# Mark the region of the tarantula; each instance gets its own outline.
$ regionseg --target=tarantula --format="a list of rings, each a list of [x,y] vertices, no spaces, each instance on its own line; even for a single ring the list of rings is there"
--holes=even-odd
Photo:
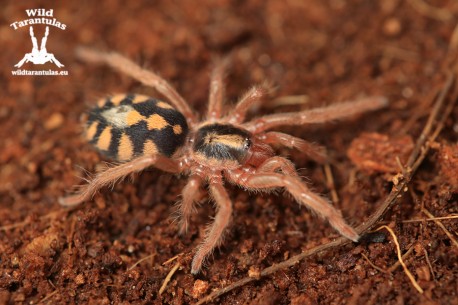
[[[156,74],[143,69],[130,60],[116,53],[104,53],[80,47],[76,53],[80,58],[89,62],[104,63],[132,77],[143,84],[154,88],[167,98],[168,103],[141,95],[126,94],[113,96],[101,101],[95,109],[90,113],[85,137],[105,155],[125,162],[99,173],[76,194],[59,199],[63,206],[75,206],[89,199],[101,188],[111,184],[130,174],[152,166],[169,173],[189,175],[189,179],[182,192],[182,200],[179,206],[180,218],[180,232],[186,232],[195,203],[202,198],[202,185],[207,184],[210,195],[216,204],[216,215],[192,261],[191,274],[198,274],[204,261],[220,243],[231,218],[232,204],[229,196],[224,187],[224,182],[231,183],[250,191],[267,191],[283,187],[297,201],[327,220],[342,235],[356,242],[360,236],[343,218],[340,211],[333,207],[328,200],[311,191],[298,175],[292,162],[275,154],[271,144],[298,149],[309,155],[318,155],[309,142],[287,134],[270,130],[280,126],[303,125],[330,121],[381,108],[388,104],[384,97],[372,97],[305,111],[267,115],[246,121],[246,115],[250,108],[260,103],[270,90],[268,85],[253,86],[232,108],[224,105],[223,64],[216,65],[211,75],[208,110],[204,118],[200,121],[197,115],[169,83]]]

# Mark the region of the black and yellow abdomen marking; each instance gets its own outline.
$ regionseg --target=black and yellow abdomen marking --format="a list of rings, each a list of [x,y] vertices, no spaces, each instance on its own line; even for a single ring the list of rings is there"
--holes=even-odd
[[[186,120],[183,115],[167,103],[147,96],[130,94],[120,94],[98,101],[98,106],[90,112],[86,128],[86,139],[107,156],[122,161],[129,160],[142,155],[159,153],[169,157],[184,143],[188,130]]]

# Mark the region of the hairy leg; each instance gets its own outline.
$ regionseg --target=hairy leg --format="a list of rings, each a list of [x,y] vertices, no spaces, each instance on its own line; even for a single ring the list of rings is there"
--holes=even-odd
[[[203,195],[204,195],[200,188],[202,184],[202,179],[198,176],[193,176],[189,178],[188,182],[184,188],[182,192],[182,201],[179,206],[180,219],[179,222],[179,234],[183,234],[187,232],[189,223],[189,220],[195,209],[194,203],[202,199]]]
[[[166,97],[188,120],[188,124],[192,126],[196,121],[196,117],[189,105],[186,102],[169,83],[158,75],[150,71],[143,69],[138,65],[129,59],[115,52],[106,53],[97,51],[88,48],[80,47],[76,50],[76,55],[83,60],[90,62],[103,63],[129,76],[146,85],[154,88]]]
[[[223,80],[226,66],[227,66],[228,60],[226,59],[216,63],[211,75],[210,88],[209,97],[209,101],[207,113],[207,119],[211,121],[217,119],[221,118],[222,113],[223,109],[224,97],[224,84]]]
[[[142,156],[131,161],[108,169],[99,173],[87,184],[82,187],[77,194],[59,198],[59,203],[64,206],[69,207],[76,206],[89,199],[101,188],[114,183],[132,173],[141,171],[148,167],[153,165],[157,168],[167,172],[175,173],[179,173],[179,167],[176,162],[163,156],[156,155],[154,156]]]
[[[375,96],[352,101],[335,104],[325,107],[308,110],[303,111],[269,115],[257,118],[244,124],[244,127],[255,134],[280,126],[286,126],[301,125],[315,123],[322,123],[351,116],[357,114],[382,108],[388,105],[388,101],[385,97]]]
[[[275,145],[279,144],[285,146],[289,148],[295,148],[302,152],[318,163],[325,163],[328,158],[324,148],[304,140],[284,133],[278,132],[267,132],[256,136],[259,138],[265,143]]]
[[[328,220],[331,225],[342,235],[354,241],[359,239],[358,233],[349,225],[345,221],[339,210],[335,208],[324,198],[314,193],[296,176],[291,176],[272,172],[268,173],[257,173],[251,174],[240,170],[228,172],[228,179],[232,182],[244,188],[251,190],[267,190],[282,187],[287,191],[301,204],[309,208],[322,217]],[[281,162],[278,158],[276,162],[277,169]],[[272,169],[276,168],[273,165]]]
[[[230,220],[232,212],[232,204],[228,195],[222,184],[222,179],[220,178],[216,181],[212,181],[209,186],[211,194],[216,203],[217,209],[215,218],[213,223],[209,228],[204,241],[199,247],[193,259],[191,267],[191,274],[197,274],[200,270],[204,261],[221,242],[222,240],[222,236]]]
[[[247,113],[249,109],[261,101],[266,96],[267,96],[272,89],[268,83],[263,83],[262,85],[253,87],[249,91],[245,93],[235,106],[234,110],[231,113],[228,117],[229,119],[229,123],[242,123],[245,119]]]
[[[297,173],[294,166],[292,162],[282,157],[276,156],[275,156],[268,159],[263,163],[256,169],[256,173],[268,173],[275,172],[280,169],[282,173],[288,175],[296,177],[298,177]]]

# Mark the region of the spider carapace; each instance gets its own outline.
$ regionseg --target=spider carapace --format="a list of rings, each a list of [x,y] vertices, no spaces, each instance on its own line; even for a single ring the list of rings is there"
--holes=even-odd
[[[60,203],[65,206],[75,206],[91,198],[98,190],[134,173],[153,166],[163,171],[190,176],[183,190],[179,209],[180,215],[179,232],[186,232],[197,201],[203,199],[203,186],[207,186],[210,197],[216,204],[216,214],[193,258],[190,272],[195,274],[200,271],[205,260],[221,242],[232,215],[232,202],[223,184],[230,183],[251,191],[269,191],[282,188],[301,204],[327,220],[342,235],[354,241],[359,240],[359,235],[344,219],[341,213],[325,198],[311,191],[298,175],[292,162],[283,157],[275,155],[272,145],[294,148],[315,159],[324,159],[323,155],[307,141],[281,132],[270,131],[280,126],[297,126],[327,122],[382,108],[388,104],[384,97],[371,97],[304,111],[267,115],[248,120],[246,115],[250,108],[267,98],[270,88],[267,84],[253,87],[231,108],[224,106],[223,64],[216,65],[211,76],[208,110],[201,120],[193,110],[171,85],[156,74],[143,69],[128,59],[116,53],[104,53],[80,47],[76,53],[80,58],[89,62],[104,63],[155,89],[167,98],[167,102],[141,95],[121,94],[102,100],[89,116],[86,132],[86,139],[105,155],[123,162],[99,173],[74,195],[60,198]]]

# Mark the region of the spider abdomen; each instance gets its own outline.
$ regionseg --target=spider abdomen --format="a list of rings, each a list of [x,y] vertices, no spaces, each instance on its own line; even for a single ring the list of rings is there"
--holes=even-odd
[[[168,103],[147,96],[130,94],[119,94],[99,101],[98,106],[91,110],[86,127],[86,139],[96,147],[103,154],[111,158],[121,161],[127,161],[139,156],[151,154],[161,154],[168,157],[172,156],[179,147],[183,145],[188,131],[188,127],[185,117]]]

